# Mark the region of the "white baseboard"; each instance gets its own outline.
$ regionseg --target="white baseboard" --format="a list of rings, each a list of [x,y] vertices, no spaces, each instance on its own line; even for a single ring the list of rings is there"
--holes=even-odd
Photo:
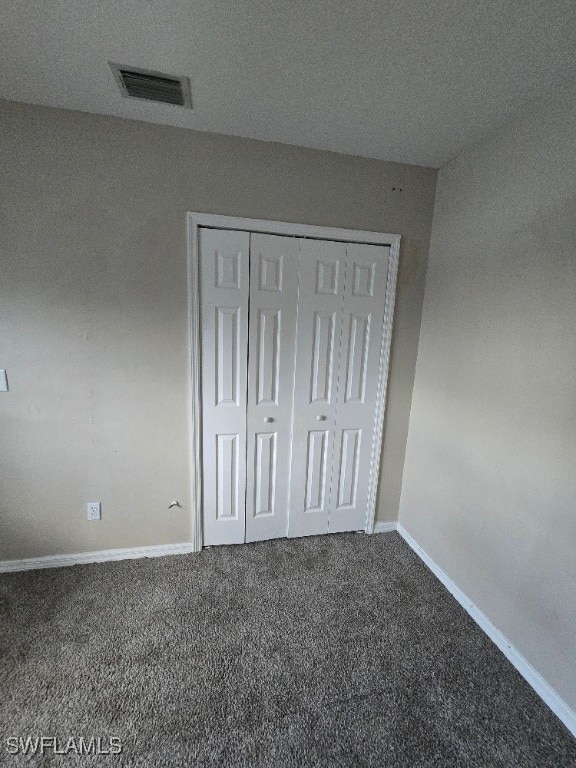
[[[404,528],[399,522],[396,529],[407,543],[455,598],[477,624],[497,646],[538,695],[575,737],[576,735],[576,713],[543,678],[500,631],[492,623],[488,618],[456,585],[450,578],[420,546]]]
[[[399,523],[395,522],[379,522],[375,523],[373,533],[375,534],[384,533],[392,531],[396,531]]]
[[[192,543],[181,543],[167,545],[149,546],[121,549],[114,549],[74,554],[67,554],[25,559],[0,561],[0,573],[42,569],[110,561],[114,561],[171,555],[186,554],[195,551]]]
[[[400,523],[392,522],[380,522],[375,525],[374,533],[383,533],[396,530],[479,626],[497,646],[538,695],[576,738],[576,712],[569,706],[483,613],[418,544]],[[195,549],[192,543],[176,544],[107,550],[15,560],[0,561],[0,573],[62,567],[71,565],[193,553]]]

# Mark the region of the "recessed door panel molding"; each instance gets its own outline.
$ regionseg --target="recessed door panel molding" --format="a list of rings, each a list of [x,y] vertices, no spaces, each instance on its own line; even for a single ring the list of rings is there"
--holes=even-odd
[[[339,460],[339,472],[338,493],[336,505],[337,509],[350,508],[355,506],[358,485],[359,455],[362,431],[361,429],[346,429],[341,431],[340,450],[336,455]]]
[[[236,290],[241,290],[240,280],[241,276],[240,261],[242,257],[240,252],[233,251],[229,253],[220,250],[215,251],[216,265],[216,280],[215,287]]]
[[[287,536],[290,497],[290,477],[295,346],[298,298],[299,244],[297,238],[253,233],[250,237],[250,298],[247,413],[247,449],[246,542]]]
[[[255,451],[254,464],[256,476],[255,489],[254,517],[273,516],[275,512],[276,495],[275,490],[277,466],[276,456],[277,432],[268,432],[266,433],[256,433],[255,438]]]
[[[316,294],[338,295],[339,289],[340,262],[320,258],[317,262],[316,267]]]
[[[201,371],[201,389],[203,397],[202,418],[202,468],[204,545],[242,543],[245,538],[246,435],[249,272],[249,234],[244,232],[202,229],[198,232],[199,246],[199,279],[202,298],[200,316],[202,366]]]
[[[329,403],[331,399],[333,380],[333,363],[334,357],[336,312],[314,312],[313,325],[313,339],[312,362],[310,373],[310,403]]]
[[[325,505],[326,483],[327,453],[328,432],[324,430],[313,430],[308,433],[306,456],[306,486],[304,508],[304,513],[321,512]]]
[[[346,383],[345,402],[355,401],[363,403],[365,395],[367,363],[370,339],[370,327],[371,315],[360,315],[351,313],[348,319],[348,355],[346,361]]]
[[[328,532],[363,530],[367,527],[367,514],[371,484],[375,479],[371,475],[375,444],[380,438],[377,431],[379,379],[385,305],[390,249],[384,246],[349,243],[346,247],[346,272],[342,313],[343,329],[336,401],[335,446],[332,464],[332,487],[338,490],[332,496],[329,517]]]
[[[336,400],[339,350],[341,344],[344,285],[343,277],[346,266],[346,245],[340,242],[300,239],[300,285],[298,311],[296,374],[294,397],[293,449],[289,537],[327,533],[331,494],[332,458],[336,417]]]
[[[216,520],[228,519],[239,520],[241,512],[240,508],[238,467],[240,458],[240,434],[234,434],[216,435],[217,499]]]
[[[242,306],[231,307],[223,306],[217,306],[215,324],[216,328],[215,339],[216,361],[216,405],[228,405],[239,406],[240,383],[238,378],[241,366],[240,356],[241,352],[240,346],[241,338]]]
[[[400,238],[396,235],[189,213],[190,420],[191,496],[193,511],[193,547],[354,530],[373,531]]]
[[[353,281],[352,296],[374,297],[374,280],[377,262],[365,264],[353,263]]]
[[[278,391],[280,367],[280,359],[281,347],[280,343],[281,325],[281,309],[267,309],[257,308],[257,348],[253,353],[257,355],[257,405],[278,405]]]
[[[267,254],[259,253],[259,289],[265,291],[282,292],[283,265],[283,253],[274,254],[270,253]]]

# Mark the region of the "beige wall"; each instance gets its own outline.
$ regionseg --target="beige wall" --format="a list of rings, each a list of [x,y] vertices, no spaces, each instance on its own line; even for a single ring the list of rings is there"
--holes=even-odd
[[[400,233],[403,237],[378,519],[393,520],[397,514],[417,345],[436,171],[281,145],[226,137],[68,111],[0,102],[1,231],[0,242],[0,367],[7,368],[11,392],[0,395],[0,559],[189,541],[191,529],[187,458],[187,310],[185,212],[190,210]],[[102,500],[103,521],[85,522],[85,502]],[[180,498],[182,510],[166,510],[171,500]]]
[[[576,708],[576,88],[572,84],[549,101],[533,105],[523,116],[443,168],[439,177],[399,521],[572,707]]]

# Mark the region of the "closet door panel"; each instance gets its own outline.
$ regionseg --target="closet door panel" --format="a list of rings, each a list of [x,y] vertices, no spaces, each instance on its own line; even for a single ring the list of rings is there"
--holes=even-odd
[[[249,268],[249,234],[243,232],[200,228],[199,263],[201,306],[201,343],[202,363],[201,378],[202,396],[203,533],[205,545],[243,543],[245,535],[246,429]]]
[[[295,341],[298,298],[298,278],[299,246],[297,238],[252,233],[250,237],[249,359],[248,364],[246,525],[246,542],[286,536],[289,504]]]
[[[288,536],[292,537],[326,533],[328,529],[336,405],[337,383],[346,256],[346,246],[342,243],[309,239],[300,239],[300,282],[297,339],[290,516]]]
[[[374,427],[385,296],[389,256],[389,247],[357,244],[347,244],[346,283],[344,292],[342,340],[338,381],[334,456],[332,468],[332,492],[328,532],[364,530],[366,521],[368,486],[374,437]]]

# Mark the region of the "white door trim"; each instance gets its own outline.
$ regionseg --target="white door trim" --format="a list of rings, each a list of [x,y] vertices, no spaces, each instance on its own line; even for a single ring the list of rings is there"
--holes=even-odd
[[[376,404],[376,413],[373,442],[373,451],[370,464],[370,473],[366,523],[365,531],[369,534],[374,534],[376,514],[376,500],[378,485],[386,403],[390,356],[399,258],[400,236],[390,245],[390,257],[385,296],[385,302],[382,339],[380,355]]]
[[[385,296],[384,329],[380,356],[377,411],[374,430],[375,442],[371,462],[366,525],[366,533],[374,532],[375,508],[383,428],[391,342],[400,241],[400,235],[284,222],[232,217],[223,215],[189,212],[187,216],[188,234],[188,298],[189,320],[189,408],[190,494],[192,514],[192,545],[195,551],[202,550],[202,472],[201,455],[200,328],[198,263],[199,253],[198,231],[200,227],[241,230],[253,232],[348,242],[356,242],[390,246],[390,262]]]

